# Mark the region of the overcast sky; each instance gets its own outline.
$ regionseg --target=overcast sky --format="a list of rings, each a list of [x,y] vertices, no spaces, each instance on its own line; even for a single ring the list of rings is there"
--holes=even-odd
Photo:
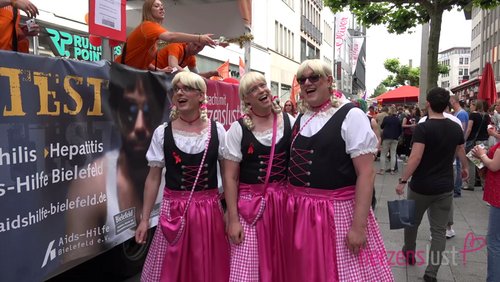
[[[371,95],[378,84],[390,74],[384,67],[383,63],[386,59],[393,58],[398,58],[402,64],[408,64],[410,59],[412,60],[412,66],[420,66],[421,34],[421,28],[419,27],[413,30],[413,33],[409,34],[397,35],[389,34],[384,26],[376,26],[368,29],[367,33],[366,78],[366,83],[368,94]],[[465,20],[464,14],[455,10],[450,12],[444,11],[439,50],[441,51],[454,47],[470,47],[471,37],[471,20]]]

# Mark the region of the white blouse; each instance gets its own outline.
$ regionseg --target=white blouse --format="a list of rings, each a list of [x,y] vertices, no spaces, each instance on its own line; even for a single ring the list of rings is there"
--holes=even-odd
[[[173,135],[175,144],[182,152],[190,154],[196,154],[200,153],[204,150],[206,141],[208,136],[208,127],[198,133],[187,132],[173,129]],[[154,167],[165,167],[165,161],[163,148],[164,142],[164,132],[169,123],[166,122],[156,128],[153,134],[152,141],[146,154],[146,158],[148,161],[148,165]],[[219,161],[223,158],[225,150],[226,150],[225,139],[226,132],[222,124],[216,121],[216,125],[219,142],[218,155]]]
[[[242,158],[241,145],[243,131],[241,126],[238,121],[234,121],[231,125],[226,135],[226,146],[227,146],[224,157],[226,159],[237,162],[241,162]],[[252,131],[255,137],[262,145],[270,147],[272,143],[272,137],[273,129],[271,128],[261,132]],[[277,131],[276,142],[277,144],[284,134],[284,123],[283,118],[279,117]],[[291,128],[295,122],[295,118],[288,114],[290,121]]]
[[[358,108],[354,108],[349,111],[341,126],[341,136],[346,144],[346,153],[348,154],[353,158],[370,153],[377,153],[377,147],[378,141],[376,136],[371,127],[369,120],[364,112]],[[345,98],[340,100],[340,107],[336,108],[329,108],[328,110],[318,113],[304,128],[304,125],[315,112],[307,111],[300,120],[301,136],[310,137],[316,134],[330,119],[340,108],[350,102],[350,101]]]

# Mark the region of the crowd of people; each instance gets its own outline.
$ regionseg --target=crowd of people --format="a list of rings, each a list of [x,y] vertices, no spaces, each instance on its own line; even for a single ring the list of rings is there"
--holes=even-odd
[[[447,239],[453,238],[456,234],[452,227],[453,223],[453,198],[462,197],[462,190],[473,191],[477,186],[484,190],[484,200],[490,208],[488,236],[488,281],[500,281],[500,272],[493,266],[500,264],[500,232],[497,225],[499,218],[500,180],[498,172],[500,168],[500,153],[497,153],[500,139],[500,99],[490,106],[483,100],[471,100],[467,105],[456,96],[441,88],[434,88],[427,95],[426,114],[421,116],[418,108],[410,106],[399,106],[397,110],[395,105],[383,106],[375,117],[379,122],[382,132],[382,145],[380,155],[380,170],[378,174],[389,172],[394,175],[397,170],[397,158],[407,161],[406,167],[400,178],[396,193],[404,194],[404,187],[408,182],[408,199],[416,200],[416,223],[414,227],[405,229],[405,244],[402,250],[409,264],[415,264],[415,244],[416,236],[423,214],[427,210],[431,231],[431,256],[437,259],[430,261],[424,276],[424,281],[435,281]],[[484,164],[484,169],[479,169],[473,155]],[[386,170],[388,154],[391,162]],[[366,114],[373,116],[373,111]]]

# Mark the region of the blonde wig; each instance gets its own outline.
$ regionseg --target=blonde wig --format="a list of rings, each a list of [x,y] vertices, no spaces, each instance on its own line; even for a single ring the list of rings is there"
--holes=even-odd
[[[297,79],[303,78],[303,75],[306,70],[311,69],[314,74],[319,75],[323,77],[327,77],[331,76],[333,79],[332,71],[331,67],[326,63],[318,59],[311,59],[309,60],[305,60],[299,67],[296,74]],[[339,98],[336,94],[335,85],[334,79],[329,87],[331,104],[335,108],[339,107]],[[304,101],[301,98],[298,103],[298,107],[300,112],[304,112],[306,110],[310,110],[310,106]]]
[[[252,87],[257,83],[263,83],[267,84],[265,77],[261,73],[255,72],[248,72],[240,79],[239,88],[239,99],[240,97],[242,111],[244,115],[243,117],[243,121],[246,127],[250,130],[254,129],[254,125],[250,115],[249,115],[251,110],[249,105],[244,102],[244,98],[249,94]],[[272,99],[272,112],[276,114],[281,113],[282,109],[280,105],[278,104],[277,99]]]
[[[180,83],[184,85],[200,91],[203,99],[200,103],[200,119],[204,122],[208,120],[207,104],[207,100],[206,95],[207,87],[204,79],[196,73],[192,72],[185,71],[181,71],[175,75],[172,81],[173,88],[176,84]],[[170,120],[172,121],[178,118],[179,114],[177,107],[173,106],[170,113]]]

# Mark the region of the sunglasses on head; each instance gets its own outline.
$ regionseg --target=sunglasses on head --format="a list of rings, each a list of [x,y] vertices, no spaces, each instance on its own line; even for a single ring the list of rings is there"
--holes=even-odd
[[[305,77],[297,78],[297,82],[301,85],[306,84],[304,83],[308,80],[312,83],[318,82],[321,77],[321,75],[315,74],[308,77]]]

